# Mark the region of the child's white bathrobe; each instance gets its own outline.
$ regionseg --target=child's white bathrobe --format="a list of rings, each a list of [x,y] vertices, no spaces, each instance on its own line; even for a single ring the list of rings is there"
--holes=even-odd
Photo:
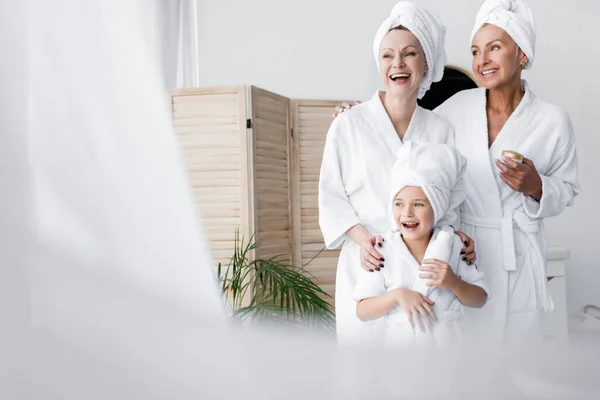
[[[456,275],[469,283],[480,285],[487,293],[483,274],[474,267],[467,265],[461,258],[462,242],[447,223],[448,218],[454,218],[454,209],[464,201],[465,195],[463,176],[466,169],[466,160],[454,147],[440,144],[407,142],[397,153],[397,160],[392,170],[388,192],[389,228],[385,237],[385,247],[381,250],[388,264],[380,273],[361,271],[353,293],[354,299],[358,301],[379,295],[398,288],[413,289],[436,303],[433,307],[438,320],[434,325],[433,331],[424,333],[411,328],[406,314],[398,305],[383,318],[387,323],[385,343],[389,347],[410,348],[418,344],[435,344],[443,346],[461,339],[459,321],[462,317],[463,306],[451,291],[443,288],[426,286],[427,281],[418,277],[420,266],[405,244],[400,234],[394,211],[397,207],[395,198],[402,189],[408,186],[419,186],[426,196],[433,212],[433,223],[436,227],[429,242],[423,259],[435,259],[448,263]],[[403,214],[402,208],[397,209]]]
[[[459,92],[435,110],[453,124],[456,146],[469,161],[465,177],[467,197],[462,207],[461,229],[475,240],[479,268],[485,273],[493,298],[481,309],[472,311],[473,320],[487,334],[518,335],[538,332],[542,311],[552,309],[552,302],[548,294],[546,282],[546,244],[542,219],[557,215],[573,203],[574,198],[579,192],[575,138],[568,114],[560,108],[539,99],[523,81],[525,95],[488,150],[486,106],[486,90],[482,88]],[[502,150],[514,150],[532,160],[543,181],[543,195],[539,203],[528,196],[513,190],[502,181],[494,161],[501,158]]]
[[[396,160],[396,153],[403,144],[383,106],[380,97],[377,92],[371,100],[347,110],[333,121],[327,135],[319,181],[319,223],[327,248],[333,249],[343,244],[337,267],[335,302],[338,345],[352,345],[371,339],[379,333],[383,334],[381,322],[363,323],[356,316],[356,302],[352,296],[357,274],[362,271],[359,247],[344,233],[356,224],[362,224],[372,235],[388,230],[387,208],[390,173]],[[436,114],[417,106],[403,140],[443,143],[453,143],[453,133],[449,124]]]
[[[363,270],[359,273],[358,282],[354,289],[353,296],[356,301],[377,296],[398,288],[405,288],[417,291],[423,294],[435,303],[433,309],[437,319],[433,324],[433,330],[422,334],[416,324],[416,329],[412,329],[409,323],[407,314],[398,305],[383,318],[386,324],[385,345],[392,348],[407,349],[417,346],[434,344],[441,347],[450,344],[454,344],[462,340],[463,334],[462,320],[465,307],[451,291],[438,287],[429,287],[425,290],[422,284],[423,280],[418,277],[420,265],[412,255],[403,241],[399,232],[388,231],[384,236],[387,245],[380,251],[388,262],[385,268],[377,273],[371,273]],[[483,274],[473,265],[469,265],[461,259],[462,242],[457,235],[452,234],[450,242],[452,248],[448,263],[452,268],[455,274],[464,281],[478,286],[489,293]],[[438,236],[447,233],[435,228],[429,248],[433,245]]]

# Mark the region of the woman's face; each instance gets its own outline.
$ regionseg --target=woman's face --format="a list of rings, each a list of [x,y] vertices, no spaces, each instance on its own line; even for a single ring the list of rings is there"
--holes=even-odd
[[[416,240],[421,239],[430,235],[433,228],[434,218],[434,214],[433,209],[427,197],[421,187],[407,186],[400,191],[396,196],[394,200],[393,212],[395,223],[405,239],[412,240]]]
[[[379,62],[379,68],[382,79],[386,88],[387,93],[404,97],[417,93],[427,69],[426,62],[423,50],[418,40],[409,30],[393,29],[383,39],[380,47]]]
[[[472,65],[473,72],[480,85],[488,89],[494,89],[515,82],[520,82],[522,66],[527,62],[527,58],[514,41],[504,30],[494,25],[485,25],[478,30],[473,39],[471,49],[473,58]]]

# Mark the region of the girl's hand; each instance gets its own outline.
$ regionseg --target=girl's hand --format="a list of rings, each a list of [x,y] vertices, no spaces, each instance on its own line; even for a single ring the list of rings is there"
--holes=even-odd
[[[504,163],[499,160],[496,160],[496,164],[500,171],[500,178],[512,189],[530,196],[539,202],[542,196],[542,180],[533,163],[530,159],[524,158],[522,164],[519,163],[509,158],[503,157]]]
[[[455,275],[451,267],[446,263],[436,259],[423,260],[422,264],[430,264],[428,265],[424,265],[419,268],[420,271],[419,278],[424,279],[429,279],[430,281],[425,283],[428,286],[436,286],[445,288],[451,291],[460,282],[460,278]]]
[[[406,312],[411,327],[415,330],[415,321],[423,333],[425,330],[422,320],[423,319],[431,331],[432,329],[432,323],[436,321],[436,317],[432,307],[435,303],[416,291],[404,288],[399,288],[390,292],[395,297],[397,304]]]
[[[475,243],[473,239],[472,239],[462,231],[457,231],[456,233],[461,239],[465,247],[461,250],[461,256],[462,260],[466,262],[469,265],[473,264],[476,260]]]

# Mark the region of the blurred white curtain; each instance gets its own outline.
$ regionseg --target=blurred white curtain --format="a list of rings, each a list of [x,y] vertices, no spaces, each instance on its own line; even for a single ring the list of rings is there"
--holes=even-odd
[[[26,370],[27,361],[23,354],[28,348],[26,341],[29,320],[28,277],[29,246],[32,242],[31,229],[31,197],[30,188],[31,174],[28,161],[27,116],[28,67],[27,58],[27,50],[23,39],[26,35],[25,22],[25,6],[21,1],[0,0],[0,52],[2,56],[0,67],[0,273],[0,399],[15,398],[8,395],[15,392],[20,383],[18,371]]]
[[[246,389],[244,361],[232,340],[211,258],[197,215],[176,137],[172,134],[170,106],[165,99],[164,80],[172,81],[176,69],[171,64],[178,51],[171,40],[180,36],[170,31],[175,2],[161,2],[163,14],[149,6],[152,0],[114,0],[92,1],[70,0],[0,0],[0,147],[0,296],[0,399],[158,399],[239,398]],[[156,27],[169,28],[153,42],[148,40]]]
[[[0,0],[0,220],[0,399],[48,400],[253,399],[391,398],[384,383],[408,382],[409,389],[424,381],[422,398],[487,398],[492,391],[502,398],[517,399],[511,391],[502,396],[506,373],[514,368],[502,357],[502,369],[496,366],[494,351],[461,353],[451,357],[430,359],[419,350],[412,358],[372,359],[372,350],[337,359],[343,393],[332,396],[333,350],[313,338],[291,343],[289,332],[284,339],[259,338],[251,341],[233,334],[226,319],[202,229],[198,221],[164,95],[164,67],[147,39],[153,28],[147,17],[152,14],[151,0]],[[542,360],[537,364],[562,367],[582,385],[581,376],[595,377],[598,352],[589,352],[569,362],[551,352],[528,355],[527,360]],[[454,393],[429,395],[451,379]],[[376,371],[380,381],[364,371]]]
[[[179,43],[180,43],[178,57],[178,87],[195,87],[199,86],[199,65],[198,22],[199,18],[197,0],[181,0],[180,10]]]
[[[144,19],[146,39],[155,55],[159,59],[165,83],[168,88],[175,88],[194,87],[199,85],[198,26],[198,7],[197,0],[138,0]]]

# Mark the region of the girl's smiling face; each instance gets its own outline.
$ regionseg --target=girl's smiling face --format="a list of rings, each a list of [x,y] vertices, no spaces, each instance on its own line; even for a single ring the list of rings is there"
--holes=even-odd
[[[434,220],[434,211],[427,197],[421,187],[407,186],[402,189],[395,197],[393,207],[393,215],[397,226],[405,239],[412,240],[417,240],[430,235],[433,228]]]

